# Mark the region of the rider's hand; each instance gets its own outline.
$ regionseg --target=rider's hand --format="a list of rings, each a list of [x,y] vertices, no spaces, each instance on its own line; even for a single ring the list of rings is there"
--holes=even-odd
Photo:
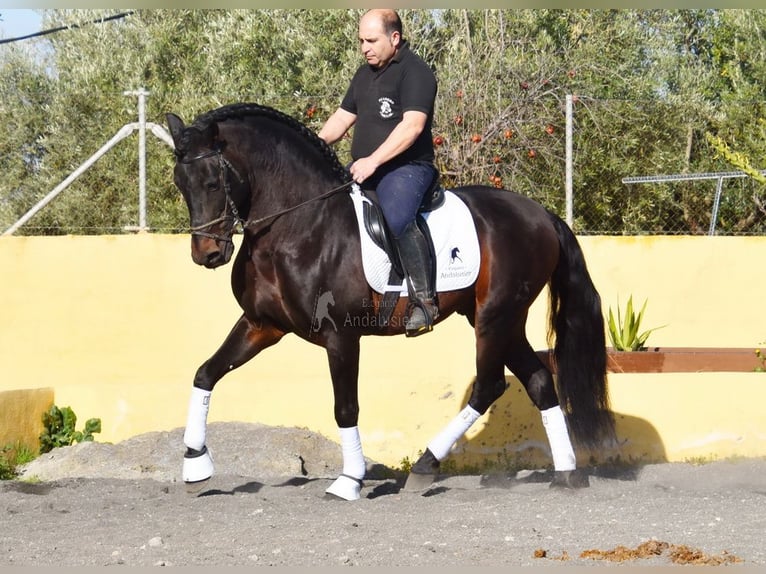
[[[373,175],[378,166],[374,160],[370,157],[357,159],[350,167],[350,172],[355,182],[360,184],[371,176]]]

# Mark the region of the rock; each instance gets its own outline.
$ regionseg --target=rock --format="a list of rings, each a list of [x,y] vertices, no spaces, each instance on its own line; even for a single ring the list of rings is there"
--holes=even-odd
[[[333,478],[342,470],[341,448],[338,444],[317,433],[304,429],[289,427],[276,427],[254,423],[232,422],[216,422],[208,425],[208,445],[216,467],[216,474],[224,474],[254,477],[260,480],[288,477]],[[68,478],[115,478],[124,479],[147,478],[165,482],[180,481],[182,459],[185,448],[183,444],[183,427],[169,431],[161,431],[142,434],[118,443],[85,442],[66,447],[57,448],[20,467],[21,479],[34,477],[46,481]]]

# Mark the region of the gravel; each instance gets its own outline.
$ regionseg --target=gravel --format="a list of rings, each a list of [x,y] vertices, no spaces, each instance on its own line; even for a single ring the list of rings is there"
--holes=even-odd
[[[225,566],[471,566],[630,565],[719,564],[765,565],[766,459],[742,459],[698,465],[671,463],[619,469],[589,469],[590,487],[574,491],[549,488],[550,472],[538,469],[493,476],[442,476],[424,492],[402,490],[402,478],[372,461],[360,501],[349,502],[327,499],[323,493],[341,466],[338,444],[308,430],[241,423],[210,424],[208,444],[215,459],[217,473],[198,494],[189,494],[180,480],[182,430],[142,435],[117,444],[85,443],[52,451],[24,467],[20,480],[0,482],[0,566],[190,566],[211,564]]]

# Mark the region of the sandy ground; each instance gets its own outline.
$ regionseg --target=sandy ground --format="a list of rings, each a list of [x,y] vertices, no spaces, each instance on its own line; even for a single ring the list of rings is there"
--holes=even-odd
[[[0,482],[0,566],[101,566],[122,564],[130,566],[255,565],[304,566],[449,566],[656,565],[697,564],[766,566],[766,459],[750,459],[696,465],[673,463],[630,469],[589,469],[591,487],[575,491],[549,489],[550,474],[540,469],[495,476],[442,476],[425,492],[403,491],[401,477],[388,477],[373,463],[359,502],[328,500],[323,493],[340,467],[339,446],[309,431],[239,423],[210,424],[208,443],[215,458],[217,474],[198,494],[189,495],[180,480],[183,432],[151,433],[116,444],[87,443],[55,450],[27,465],[20,480]]]

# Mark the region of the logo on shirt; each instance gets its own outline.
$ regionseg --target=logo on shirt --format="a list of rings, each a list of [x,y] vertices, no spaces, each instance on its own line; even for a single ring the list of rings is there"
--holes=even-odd
[[[393,117],[393,111],[392,107],[394,102],[391,98],[383,97],[378,100],[380,105],[379,112],[381,118],[386,119]]]

